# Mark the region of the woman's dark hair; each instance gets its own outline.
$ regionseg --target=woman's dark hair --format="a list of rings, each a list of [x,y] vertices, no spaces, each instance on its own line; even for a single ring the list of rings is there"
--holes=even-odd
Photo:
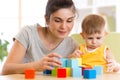
[[[46,8],[46,13],[45,14],[48,18],[49,19],[51,14],[62,8],[72,8],[74,13],[76,12],[76,10],[74,4],[72,0],[48,0]]]

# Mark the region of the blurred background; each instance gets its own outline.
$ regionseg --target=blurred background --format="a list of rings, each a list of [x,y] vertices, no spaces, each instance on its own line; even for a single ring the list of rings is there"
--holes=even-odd
[[[20,29],[26,25],[33,25],[37,23],[43,26],[45,26],[45,22],[44,18],[45,8],[47,0],[0,0],[0,52],[0,69],[1,67],[1,66],[4,62],[5,61],[5,57],[3,56],[6,56],[10,49],[12,44],[13,44],[13,37],[17,34]],[[105,17],[106,20],[108,24],[107,23],[110,32],[115,32],[119,33],[120,31],[120,27],[119,29],[120,23],[120,1],[118,0],[73,0],[77,9],[77,12],[78,16],[76,18],[73,30],[72,31],[70,34],[70,35],[76,33],[80,33],[81,29],[81,22],[83,18],[87,15],[92,13],[96,14],[100,14]],[[3,53],[5,54],[2,54]]]

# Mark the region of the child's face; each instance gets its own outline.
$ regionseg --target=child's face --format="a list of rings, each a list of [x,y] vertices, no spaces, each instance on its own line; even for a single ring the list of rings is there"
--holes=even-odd
[[[84,40],[85,40],[87,48],[93,50],[91,49],[95,49],[99,47],[103,44],[103,41],[106,35],[106,32],[104,31],[100,32],[102,33],[97,33],[89,35],[85,34],[82,34]]]

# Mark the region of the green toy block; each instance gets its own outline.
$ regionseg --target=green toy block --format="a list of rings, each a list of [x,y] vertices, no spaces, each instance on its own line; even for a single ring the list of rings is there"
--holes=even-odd
[[[52,74],[50,75],[54,76],[57,76],[57,69],[59,68],[55,68],[52,70]]]

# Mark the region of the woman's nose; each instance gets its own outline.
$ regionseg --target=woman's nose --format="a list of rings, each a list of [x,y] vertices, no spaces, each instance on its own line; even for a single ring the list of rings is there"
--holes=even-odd
[[[66,23],[64,21],[61,25],[61,28],[65,29],[64,28],[66,27]]]

